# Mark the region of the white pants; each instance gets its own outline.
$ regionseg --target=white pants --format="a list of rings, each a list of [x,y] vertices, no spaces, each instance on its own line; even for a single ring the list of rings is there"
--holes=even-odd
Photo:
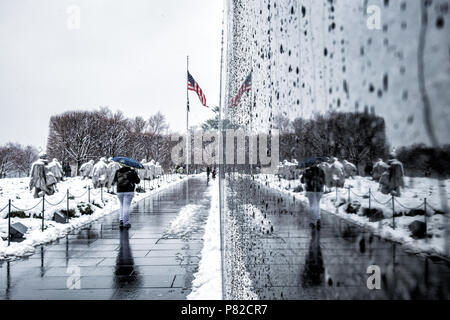
[[[123,221],[124,226],[129,224],[129,222],[130,208],[132,200],[134,196],[134,192],[126,192],[124,193],[117,193],[118,198],[120,202],[120,220]]]
[[[307,192],[306,194],[310,204],[311,212],[312,216],[311,217],[312,222],[316,223],[315,222],[320,219],[320,200],[323,194],[322,192]]]

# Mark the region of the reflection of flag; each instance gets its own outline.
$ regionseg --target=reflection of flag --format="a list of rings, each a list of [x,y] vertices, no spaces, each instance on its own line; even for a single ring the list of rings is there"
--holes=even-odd
[[[237,95],[232,99],[232,105],[235,106],[239,103],[241,96],[246,92],[251,90],[252,86],[252,72],[250,72],[250,73],[247,77],[242,85],[238,91]]]
[[[189,72],[187,73],[188,79],[188,84],[187,82],[188,88],[188,90],[195,91],[197,94],[203,106],[206,106],[206,98],[202,90]]]

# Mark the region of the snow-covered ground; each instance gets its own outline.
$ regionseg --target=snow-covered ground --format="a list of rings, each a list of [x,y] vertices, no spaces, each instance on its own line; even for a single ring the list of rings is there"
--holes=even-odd
[[[220,230],[219,194],[218,182],[214,181],[210,187],[211,197],[211,203],[210,212],[206,223],[204,236],[203,237],[204,241],[198,272],[194,275],[194,279],[192,285],[192,291],[187,298],[189,300],[220,300],[223,298],[222,289],[222,266]]]
[[[392,204],[391,197],[378,191],[378,182],[373,181],[369,178],[359,177],[346,179],[345,188],[338,189],[337,202],[335,188],[324,194],[321,203],[321,208],[344,219],[351,221],[370,230],[381,237],[402,243],[407,249],[413,252],[437,255],[449,258],[447,229],[450,223],[448,215],[444,215],[446,203],[450,203],[450,180],[441,181],[430,178],[415,178],[405,177],[405,187],[402,191],[402,195],[395,202],[395,230],[392,221]],[[273,175],[260,175],[255,176],[255,180],[261,184],[289,195],[308,203],[305,192],[294,192],[294,189],[300,185],[300,180],[285,180]],[[424,239],[414,239],[408,227],[412,221],[425,221],[424,215],[410,216],[404,215],[410,213],[412,209],[424,209],[424,198],[427,198],[427,231],[428,237]],[[368,217],[363,215],[363,208],[369,208],[369,188],[371,192],[370,208],[382,210],[384,218],[379,222],[370,222]],[[348,190],[350,186],[350,203],[356,200],[360,203],[361,207],[356,214],[350,214],[345,211],[348,201]]]
[[[19,257],[34,254],[35,246],[52,241],[64,236],[72,230],[80,227],[115,211],[120,208],[116,195],[103,192],[103,203],[100,189],[92,189],[92,180],[83,180],[79,177],[69,178],[58,184],[58,192],[45,198],[45,222],[44,232],[41,231],[42,219],[33,216],[41,217],[42,208],[42,199],[34,199],[28,187],[29,178],[16,178],[0,179],[0,225],[0,259]],[[13,211],[24,211],[27,218],[11,218],[11,224],[19,222],[29,228],[22,242],[11,242],[9,248],[7,239],[8,225],[8,199],[12,200]],[[180,175],[166,175],[164,179],[146,182],[146,193],[136,193],[132,203],[137,202],[154,193],[178,183],[185,177]],[[63,224],[53,221],[53,217],[56,212],[67,209],[66,194],[68,189],[70,193],[69,209],[74,211],[76,217],[70,219],[68,224]],[[89,215],[83,215],[80,211],[84,211],[88,205],[88,186],[91,186],[90,199],[91,203],[90,208],[94,211]]]
[[[165,237],[186,238],[191,234],[197,231],[201,228],[202,218],[201,216],[197,214],[202,205],[196,204],[189,204],[182,208],[177,216],[170,224],[165,232]]]

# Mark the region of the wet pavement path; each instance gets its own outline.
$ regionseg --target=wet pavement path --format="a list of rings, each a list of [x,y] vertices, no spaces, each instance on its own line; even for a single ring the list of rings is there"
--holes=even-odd
[[[384,240],[357,226],[333,215],[322,212],[322,227],[320,231],[313,231],[309,226],[309,213],[302,203],[276,191],[264,187],[250,180],[237,178],[227,182],[227,205],[235,219],[240,220],[240,232],[247,235],[240,237],[242,243],[231,245],[232,250],[243,252],[245,257],[244,263],[252,282],[251,290],[261,299],[447,299],[450,295],[450,264],[441,260],[427,258],[406,252],[401,245]],[[274,233],[261,232],[251,215],[242,215],[243,209],[250,207],[255,212],[260,212],[270,220],[274,228]],[[381,290],[369,290],[366,283],[369,276],[367,268],[372,265],[379,266],[381,274]],[[229,279],[233,275],[227,274],[228,298],[239,296],[236,292],[243,289],[239,279]]]
[[[189,204],[199,204],[196,214],[206,216],[209,211],[209,201],[210,197],[206,183],[206,177],[192,177],[191,179],[149,197],[133,206],[130,222],[133,227],[128,231],[120,231],[118,227],[118,212],[113,213],[79,230],[74,231],[66,237],[54,243],[37,247],[35,254],[27,258],[11,261],[0,261],[0,299],[81,299],[85,300],[100,299],[185,299],[190,292],[193,275],[197,270],[203,245],[202,240],[203,230],[199,228],[182,237],[162,236],[165,230],[172,220],[176,218],[182,208]],[[188,190],[189,198],[185,197]]]

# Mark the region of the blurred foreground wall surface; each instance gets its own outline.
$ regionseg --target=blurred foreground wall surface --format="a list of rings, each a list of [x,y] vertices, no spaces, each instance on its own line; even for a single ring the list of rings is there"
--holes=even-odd
[[[408,146],[415,143],[424,143],[429,145],[450,144],[450,17],[448,0],[262,0],[256,1],[240,0],[227,0],[227,58],[226,115],[234,123],[257,130],[273,129],[275,116],[281,115],[293,120],[298,117],[309,119],[316,113],[325,113],[331,110],[347,112],[371,112],[385,118],[388,142],[393,147]],[[253,92],[244,94],[237,105],[233,106],[231,101],[251,71]]]
[[[382,146],[398,149],[416,144],[424,144],[431,148],[450,144],[450,0],[227,0],[226,19],[227,40],[225,102],[224,109],[225,123],[252,131],[269,132],[273,129],[280,129],[280,117],[289,125],[295,124],[308,130],[286,129],[284,139],[294,135],[294,140],[280,141],[280,161],[294,157],[299,161],[310,156],[337,156],[352,161],[356,159],[346,150],[352,148],[362,128],[345,124],[346,140],[334,143],[345,135],[338,133],[334,140],[329,126],[315,126],[311,119],[334,112],[350,114],[355,119],[367,117],[384,120]],[[222,201],[221,206],[225,213],[225,282],[228,287],[226,297],[252,299],[250,283],[261,290],[256,293],[261,297],[281,298],[279,294],[266,294],[270,262],[275,252],[261,236],[255,235],[260,227],[250,224],[255,217],[256,207],[278,223],[277,228],[285,226],[287,230],[298,229],[301,224],[284,215],[280,194],[270,191],[266,194],[237,174],[230,174],[226,180],[228,201]],[[438,186],[443,208],[447,208],[448,196],[444,183]],[[251,90],[243,93],[239,100],[234,99],[251,73]],[[301,219],[307,217],[305,208],[291,210],[291,217]],[[387,152],[383,151],[376,156],[366,157],[365,162],[370,164],[380,156],[386,160]],[[361,298],[355,290],[343,290],[343,294]],[[416,162],[410,161],[408,169],[410,175]],[[450,238],[450,229],[446,223],[446,242]],[[436,157],[428,150],[420,155]],[[277,278],[283,271],[272,269]],[[253,264],[262,262],[262,268],[254,268]],[[358,143],[358,152],[367,147]],[[419,176],[427,176],[421,166]],[[427,188],[421,196],[430,196]],[[441,165],[434,168],[437,173],[442,169]],[[268,250],[254,250],[254,248],[268,248]],[[373,114],[378,117],[367,116],[363,113]],[[309,149],[303,154],[296,151]],[[313,126],[304,126],[309,121]],[[332,147],[339,144],[340,150]]]

